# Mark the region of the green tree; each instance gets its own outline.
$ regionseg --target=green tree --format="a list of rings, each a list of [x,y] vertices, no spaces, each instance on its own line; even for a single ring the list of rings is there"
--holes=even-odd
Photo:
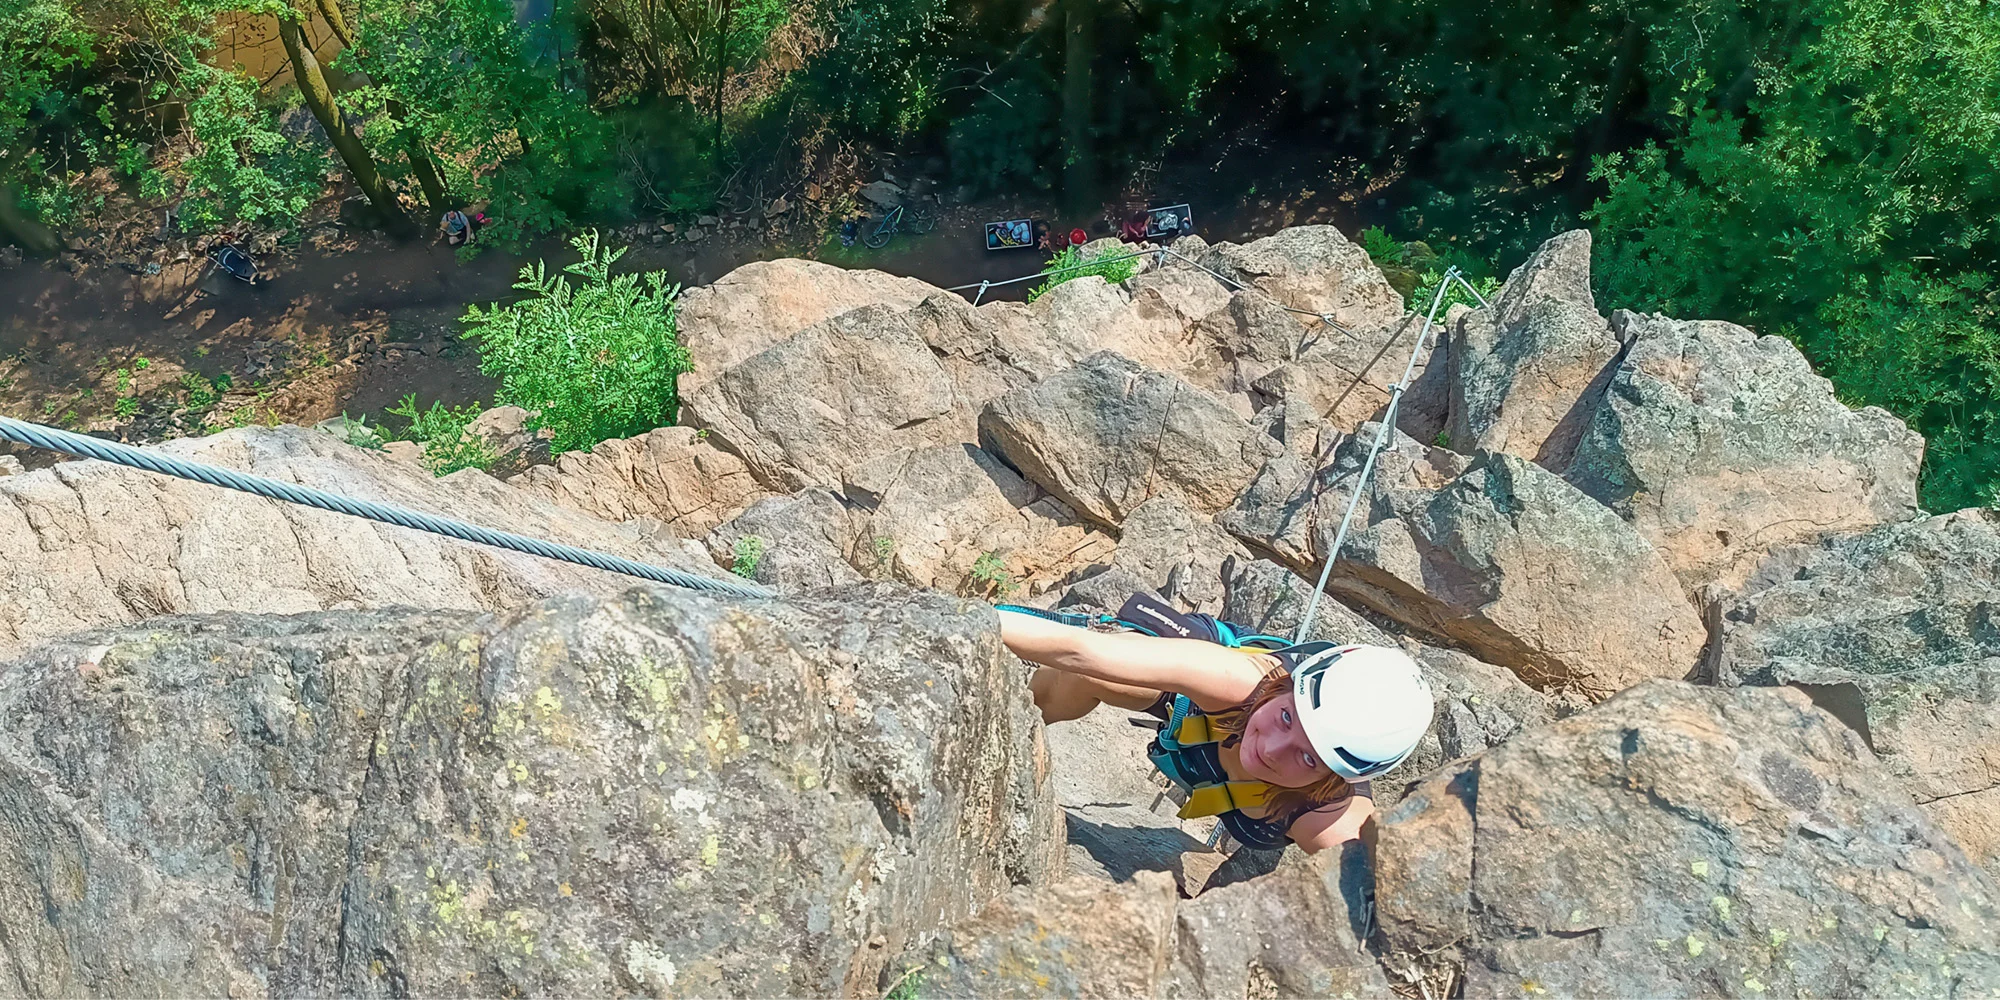
[[[59,94],[58,80],[71,69],[89,64],[95,59],[89,32],[64,0],[0,0],[0,232],[34,253],[51,254],[60,246],[53,232],[22,206],[22,186],[41,186],[48,166],[30,118]]]
[[[443,185],[467,201],[485,201],[498,237],[520,239],[571,226],[581,220],[617,214],[629,203],[629,193],[616,174],[612,125],[594,112],[561,55],[571,43],[559,31],[571,13],[566,1],[557,3],[556,17],[527,29],[516,23],[510,0],[359,0],[352,22],[355,44],[336,61],[339,68],[364,75],[370,83],[340,96],[344,105],[370,121],[364,135],[385,164],[413,146],[435,151]]]
[[[277,21],[281,41],[290,61],[294,81],[303,98],[347,168],[350,175],[392,233],[405,236],[414,234],[414,229],[393,191],[378,169],[373,156],[348,124],[344,113],[319,65],[311,44],[304,37],[301,24],[309,15],[294,4],[285,3],[272,12]]]
[[[676,378],[693,367],[678,340],[673,303],[679,288],[668,284],[663,272],[612,275],[610,268],[626,251],[603,248],[595,231],[571,241],[584,259],[551,277],[542,261],[523,268],[515,288],[528,294],[522,301],[484,309],[473,305],[463,317],[468,336],[479,344],[482,371],[501,380],[501,401],[539,412],[536,425],[553,430],[552,452],[587,448],[603,440],[633,436],[673,422],[678,410]]]
[[[1724,100],[1703,99],[1715,89],[1701,71],[1684,81],[1677,130],[1665,143],[1601,159],[1596,175],[1609,189],[1591,214],[1599,229],[1599,280],[1609,301],[1683,315],[1736,319],[1795,340],[1848,402],[1885,405],[1928,437],[1924,502],[1934,509],[1953,509],[1991,498],[2000,483],[2000,310],[1991,269],[2000,249],[1992,221],[2000,207],[2000,176],[1993,159],[2000,142],[2000,23],[1990,5],[1940,0],[1818,0],[1805,4],[1799,43],[1783,60],[1764,67],[1745,91],[1741,116]]]

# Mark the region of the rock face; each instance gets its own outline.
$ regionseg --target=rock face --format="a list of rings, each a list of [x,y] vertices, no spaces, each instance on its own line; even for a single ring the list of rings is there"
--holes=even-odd
[[[652,517],[682,535],[697,536],[740,513],[749,504],[770,494],[756,482],[741,458],[711,446],[690,427],[666,427],[635,438],[606,441],[587,451],[564,452],[552,465],[535,465],[508,480],[509,484],[550,501],[612,522]]]
[[[1114,354],[1100,353],[1061,373],[993,401],[979,417],[980,436],[1016,469],[1088,518],[1112,526],[1153,496],[1176,495],[1197,511],[1212,513],[1230,505],[1263,461],[1278,450],[1276,444],[1208,394],[1166,374],[1147,370]]]
[[[158,615],[228,611],[283,613],[396,606],[467,610],[512,608],[565,590],[612,594],[631,584],[629,578],[96,462],[68,462],[0,482],[0,608],[0,655],[75,630],[130,623]],[[690,543],[635,525],[613,524],[514,490],[474,470],[437,480],[428,472],[300,427],[242,429],[161,445],[161,450],[190,459],[602,551],[698,573],[718,573],[712,561]]]
[[[1796,692],[1703,689],[1655,681],[1577,716],[1529,732],[1433,776],[1382,818],[1376,855],[1377,914],[1388,967],[1447,977],[1462,964],[1464,995],[1646,996],[1669,995],[1981,995],[2000,988],[2000,889],[1917,811],[1854,734]]]
[[[1220,618],[1251,627],[1260,633],[1289,638],[1295,636],[1313,597],[1314,581],[1305,580],[1284,567],[1265,559],[1233,564],[1224,569],[1226,591]],[[1395,641],[1375,625],[1331,596],[1322,598],[1307,640],[1394,646]]]
[[[864,509],[865,526],[850,551],[850,562],[858,568],[875,570],[918,585],[1000,598],[1012,595],[1021,581],[1058,579],[1098,559],[1109,557],[1115,544],[1110,537],[1087,526],[1069,509],[977,447],[954,444],[894,453],[849,475],[846,494]]]
[[[705,543],[717,564],[727,566],[763,584],[792,590],[825,588],[859,582],[862,578],[846,558],[855,541],[854,517],[837,496],[825,490],[807,489],[790,496],[772,497],[757,502],[735,518],[710,532]]]
[[[844,592],[837,601],[730,605],[665,590],[636,589],[614,599],[557,598],[505,619],[419,611],[187,618],[56,642],[0,671],[0,973],[26,995],[363,994],[873,995],[890,958],[1060,862],[1040,730],[1014,662],[998,644],[989,611],[894,588]]]
[[[1485,661],[1507,667],[1536,688],[1573,691],[1598,701],[1649,677],[1684,677],[1696,666],[1707,633],[1659,555],[1621,520],[1545,469],[1511,455],[1488,452],[1461,476],[1436,491],[1386,489],[1363,526],[1350,535],[1346,557],[1337,563],[1328,587],[1424,634],[1461,646]]]
[[[1778,556],[1722,614],[1717,675],[1724,684],[1794,684],[1856,729],[1930,817],[1991,873],[2000,876],[2000,834],[1993,817],[2000,814],[2000,529],[1988,515],[1973,510],[1895,525]]]
[[[1196,611],[1217,615],[1222,610],[1227,582],[1223,570],[1225,563],[1248,561],[1250,554],[1211,518],[1201,516],[1176,497],[1164,496],[1149,500],[1132,511],[1123,524],[1112,564],[1147,582],[1147,588],[1173,598]]]
[[[1357,940],[1363,867],[1341,866],[1337,858],[1303,860],[1290,853],[1277,870],[1253,882],[1217,887],[1192,900],[1177,899],[1170,878],[1147,871],[1120,885],[1076,878],[1050,887],[1015,889],[951,932],[935,960],[910,964],[922,995],[1001,997],[1346,997],[1387,995],[1390,990],[1381,970]]]
[[[1528,687],[1509,671],[1454,650],[1418,645],[1409,650],[1421,665],[1434,694],[1434,722],[1409,759],[1374,784],[1376,805],[1382,809],[1400,800],[1405,787],[1449,762],[1498,746],[1518,734],[1547,724],[1571,707],[1568,702],[1552,698]]]
[[[1206,853],[1206,844],[1216,822],[1211,818],[1180,820],[1175,814],[1179,805],[1165,796],[1145,753],[1152,732],[1127,724],[1136,713],[1104,706],[1079,719],[1049,727],[1047,733],[1055,798],[1066,816],[1068,871],[1072,874],[1117,882],[1131,881],[1140,872],[1165,872],[1184,894],[1197,893],[1219,857]]]
[[[711,441],[742,458],[760,482],[786,492],[812,486],[838,490],[845,471],[893,450],[968,440],[972,437],[973,411],[961,407],[953,381],[905,315],[886,305],[853,310],[802,332],[726,370],[685,400],[683,418],[710,432]]]
[[[1422,329],[1421,317],[1410,317],[1400,324],[1366,328],[1348,336],[1323,328],[1311,332],[1304,348],[1283,363],[1272,366],[1251,384],[1252,393],[1261,399],[1282,402],[1289,407],[1307,409],[1345,433],[1353,430],[1365,421],[1380,418]],[[1413,385],[1421,385],[1421,377],[1430,365],[1436,329],[1420,350]],[[1264,312],[1266,328],[1280,315],[1288,322],[1296,317],[1270,306]],[[1427,405],[1407,394],[1399,409],[1412,412]]]
[[[1126,883],[1109,885],[1093,880],[1068,880],[1048,887],[1009,892],[951,933],[949,949],[934,962],[912,966],[922,978],[918,990],[951,997],[1037,998],[1053,996],[1103,998],[1157,996],[1173,954],[1176,894],[1171,878],[1148,871]]]
[[[1195,260],[1236,282],[1260,289],[1287,306],[1333,316],[1334,320],[1353,330],[1399,324],[1405,311],[1402,297],[1389,284],[1368,254],[1332,226],[1292,227],[1242,246],[1225,242],[1202,248]]]
[[[1464,452],[1505,451],[1558,471],[1566,467],[1608,379],[1621,346],[1605,319],[1598,313],[1590,286],[1590,232],[1580,229],[1551,239],[1513,273],[1490,307],[1468,312],[1454,328],[1450,351],[1450,421],[1448,430],[1451,446]]]
[[[1654,544],[1690,589],[1710,581],[1733,588],[1770,549],[1908,517],[1916,512],[1916,485],[1923,447],[1922,438],[1880,408],[1847,409],[1790,342],[1720,322],[1691,322],[1619,312],[1612,323],[1631,344],[1565,475],[1586,493],[1620,513]]]
[[[1266,462],[1233,507],[1219,516],[1217,521],[1250,546],[1270,552],[1301,575],[1318,578],[1318,569],[1351,500],[1368,452],[1382,432],[1380,423],[1369,422],[1349,434],[1332,436],[1326,459],[1316,450],[1304,454],[1292,449]],[[1470,462],[1463,456],[1440,448],[1428,448],[1401,432],[1393,432],[1379,456],[1370,489],[1397,488],[1435,491],[1463,473]],[[1283,430],[1292,440],[1317,442],[1323,434],[1316,425],[1294,429],[1288,412]],[[1357,509],[1357,519],[1366,513]]]
[[[2000,862],[2000,530],[1976,512],[1909,524],[1921,441],[1879,411],[1847,411],[1789,345],[1726,325],[1596,312],[1584,233],[1551,240],[1483,310],[1455,307],[1429,339],[1367,256],[1330,227],[1304,227],[1238,246],[1184,238],[1119,284],[1084,277],[1028,302],[980,304],[910,280],[792,260],[751,266],[682,299],[684,426],[563,456],[502,483],[473,470],[444,478],[308,431],[251,429],[166,447],[214,462],[647,560],[770,583],[785,599],[729,603],[86,462],[0,479],[0,940],[0,981],[19,994],[843,995],[1383,996],[1592,995],[1998,994]],[[1400,646],[1424,666],[1436,698],[1434,727],[1399,770],[1374,783],[1376,851],[1205,851],[1212,821],[1175,819],[1124,711],[1105,709],[1042,734],[1021,664],[1001,649],[987,601],[1113,610],[1139,590],[1279,636],[1296,632],[1350,501],[1356,513],[1308,638]],[[482,430],[501,443],[524,439],[523,413],[494,411]],[[1414,344],[1418,368],[1393,422],[1382,412]]]
[[[680,377],[679,390],[684,400],[725,370],[806,329],[848,311],[870,305],[912,306],[936,290],[924,282],[871,270],[852,270],[811,260],[785,259],[745,264],[708,285],[687,289],[676,302],[676,320],[681,343],[696,361],[696,370]]]

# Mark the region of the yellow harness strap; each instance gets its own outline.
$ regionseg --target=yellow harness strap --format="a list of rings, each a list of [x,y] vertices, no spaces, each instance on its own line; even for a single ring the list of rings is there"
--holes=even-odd
[[[1186,819],[1217,815],[1234,810],[1263,807],[1269,798],[1270,790],[1266,783],[1258,781],[1233,781],[1200,786],[1192,790],[1177,814],[1179,818]],[[1191,714],[1185,718],[1171,738],[1180,746],[1184,747],[1217,742],[1221,736],[1212,728],[1210,717],[1200,714]]]
[[[1211,728],[1209,716],[1198,714],[1189,714],[1172,737],[1182,747],[1216,742],[1218,738]]]
[[[1177,814],[1179,818],[1186,819],[1217,815],[1234,810],[1263,807],[1269,796],[1269,785],[1259,781],[1234,781],[1225,783],[1205,785],[1195,788]]]

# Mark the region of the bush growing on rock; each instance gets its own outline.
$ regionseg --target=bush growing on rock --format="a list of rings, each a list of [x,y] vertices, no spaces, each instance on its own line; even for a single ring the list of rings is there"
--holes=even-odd
[[[1137,270],[1138,258],[1125,253],[1102,253],[1087,257],[1080,248],[1071,247],[1063,250],[1045,265],[1043,273],[1048,276],[1045,281],[1028,291],[1027,300],[1032,303],[1058,285],[1088,276],[1100,276],[1109,284],[1120,284],[1132,277]]]
[[[673,422],[679,407],[675,378],[693,368],[688,353],[678,340],[674,301],[680,289],[667,283],[664,272],[611,275],[610,268],[627,250],[605,248],[594,230],[570,241],[584,258],[550,277],[543,261],[522,268],[515,288],[530,295],[518,303],[470,307],[462,320],[480,348],[482,372],[501,380],[500,401],[540,412],[535,428],[552,430],[551,450],[558,453],[586,448],[606,440],[631,437]]]
[[[435,400],[428,411],[417,409],[415,394],[409,394],[386,413],[406,418],[410,423],[405,432],[407,439],[424,444],[423,463],[439,477],[468,468],[489,469],[499,457],[489,443],[467,429],[482,409],[476,401],[455,409]]]

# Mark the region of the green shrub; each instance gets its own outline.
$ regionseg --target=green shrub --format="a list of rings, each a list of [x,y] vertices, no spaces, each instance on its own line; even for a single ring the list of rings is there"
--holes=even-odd
[[[752,535],[744,535],[735,542],[733,549],[734,560],[731,569],[731,573],[747,579],[754,578],[759,564],[768,547],[768,542],[760,536]]]
[[[185,394],[185,406],[192,411],[205,410],[215,405],[232,383],[232,377],[226,372],[219,375],[212,381],[194,372],[186,372],[181,377],[180,381]]]
[[[664,272],[612,275],[609,268],[627,251],[604,249],[594,231],[571,241],[584,258],[563,271],[579,280],[548,274],[544,261],[523,268],[515,288],[530,294],[521,301],[482,309],[475,305],[463,317],[468,336],[479,345],[481,370],[501,381],[501,400],[539,413],[535,426],[553,431],[551,450],[558,453],[590,447],[604,440],[633,436],[673,422],[678,409],[675,378],[693,367],[678,339],[673,304],[679,288],[668,284]]]
[[[1402,243],[1394,239],[1381,226],[1371,226],[1361,232],[1360,237],[1363,248],[1378,266],[1391,266],[1403,263],[1405,249]]]
[[[368,425],[365,415],[358,417],[351,417],[343,411],[338,431],[334,434],[350,445],[364,449],[380,451],[385,450],[386,443],[379,427],[372,427]],[[413,396],[409,401],[413,402]]]
[[[467,468],[488,469],[499,457],[485,440],[467,429],[483,408],[476,402],[455,409],[436,401],[428,411],[418,411],[415,394],[411,394],[385,412],[408,419],[409,425],[405,432],[407,439],[424,444],[423,462],[438,477]]]
[[[1011,595],[1018,587],[1012,576],[1004,567],[1004,562],[997,552],[988,551],[981,554],[975,561],[970,572],[971,577],[986,597],[1005,597]]]
[[[1033,302],[1053,288],[1066,282],[1093,275],[1101,277],[1110,284],[1119,284],[1131,278],[1138,268],[1138,257],[1123,251],[1097,254],[1093,257],[1085,257],[1079,247],[1069,247],[1060,252],[1044,266],[1042,273],[1048,276],[1044,282],[1029,291],[1027,301]]]

